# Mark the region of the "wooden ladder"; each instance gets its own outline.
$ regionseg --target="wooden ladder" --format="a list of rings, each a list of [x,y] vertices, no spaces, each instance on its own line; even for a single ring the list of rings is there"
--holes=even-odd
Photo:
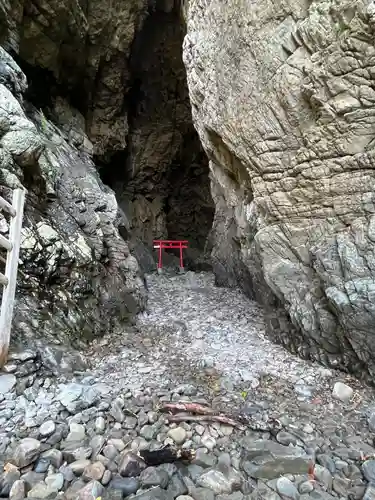
[[[16,288],[21,235],[25,197],[25,190],[17,188],[13,192],[13,197],[12,204],[8,203],[5,199],[0,196],[0,210],[9,214],[10,218],[9,240],[0,234],[0,247],[7,251],[7,255],[6,259],[0,258],[5,264],[5,274],[0,273],[0,284],[3,288],[0,316],[0,369],[4,366],[7,361],[13,314],[14,303]]]

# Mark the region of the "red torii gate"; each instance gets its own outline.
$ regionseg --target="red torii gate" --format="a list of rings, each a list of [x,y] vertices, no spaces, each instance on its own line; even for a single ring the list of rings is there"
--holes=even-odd
[[[180,257],[180,270],[182,271],[184,270],[183,257],[183,250],[188,248],[188,240],[154,240],[153,243],[155,249],[158,249],[158,264],[157,266],[158,272],[161,272],[162,266],[162,249],[179,249]]]

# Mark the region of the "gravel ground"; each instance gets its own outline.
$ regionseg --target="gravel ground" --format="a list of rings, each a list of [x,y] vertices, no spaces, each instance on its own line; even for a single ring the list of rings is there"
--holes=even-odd
[[[0,464],[5,468],[0,477],[0,497],[16,500],[44,498],[74,500],[114,498],[201,500],[300,499],[375,499],[375,452],[373,438],[375,427],[374,391],[351,377],[299,359],[268,341],[265,335],[261,308],[237,291],[215,287],[212,274],[191,272],[181,275],[163,274],[147,276],[150,293],[149,310],[139,317],[136,325],[93,342],[85,354],[82,368],[67,352],[60,361],[60,366],[72,365],[73,374],[51,376],[41,367],[36,353],[30,351],[13,354],[4,374],[0,375]],[[190,420],[181,412],[181,422],[173,423],[161,409],[164,404],[179,401],[197,402],[230,416],[242,426],[234,426],[211,420]],[[196,452],[190,463],[180,462],[151,466],[139,457],[143,450],[157,450],[166,445]]]

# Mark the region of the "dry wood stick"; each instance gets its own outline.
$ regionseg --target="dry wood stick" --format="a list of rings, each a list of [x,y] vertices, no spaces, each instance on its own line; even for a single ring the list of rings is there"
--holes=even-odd
[[[221,423],[225,425],[236,427],[243,430],[246,428],[239,423],[230,418],[223,415],[216,415],[210,414],[208,415],[172,415],[167,417],[170,422],[175,422],[175,423],[187,421],[191,421],[200,422],[204,421],[213,422],[217,422]]]
[[[183,411],[184,412],[189,412],[198,414],[203,415],[214,415],[216,412],[210,408],[196,403],[187,403],[189,402],[183,403],[179,402],[177,403],[163,403],[159,409],[161,411],[175,413]]]

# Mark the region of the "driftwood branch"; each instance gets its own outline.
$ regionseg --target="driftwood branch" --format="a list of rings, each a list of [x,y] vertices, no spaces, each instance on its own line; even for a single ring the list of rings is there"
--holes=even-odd
[[[210,408],[197,403],[181,402],[176,403],[163,403],[161,407],[160,406],[160,411],[168,412],[172,413],[183,412],[189,412],[202,415],[213,415],[216,413]]]
[[[215,412],[212,408],[193,402],[183,402],[163,403],[159,408],[160,411],[170,413],[167,417],[170,422],[197,421],[217,422],[243,430],[249,428],[255,431],[266,432],[279,431],[282,426],[277,420],[271,419],[266,423],[258,422],[251,419],[251,417],[244,415],[230,415],[220,412]],[[182,414],[175,414],[185,412]]]
[[[216,412],[211,408],[202,405],[197,403],[183,402],[176,403],[164,403],[159,410],[166,412],[172,413],[184,412],[196,414],[197,415],[170,415],[167,417],[170,422],[197,421],[206,421],[217,422],[242,429],[246,428],[243,425],[227,415]]]
[[[166,463],[173,463],[177,461],[187,462],[191,462],[195,457],[195,451],[190,449],[183,449],[181,450],[171,446],[166,446],[158,450],[153,451],[145,450],[141,450],[137,453],[144,461],[148,466],[155,466]]]
[[[244,426],[230,418],[223,415],[214,415],[210,414],[208,415],[172,415],[167,417],[169,422],[175,422],[175,423],[187,421],[204,422],[202,421],[213,422],[217,422],[221,423],[225,425],[236,427],[242,430],[246,429]]]

